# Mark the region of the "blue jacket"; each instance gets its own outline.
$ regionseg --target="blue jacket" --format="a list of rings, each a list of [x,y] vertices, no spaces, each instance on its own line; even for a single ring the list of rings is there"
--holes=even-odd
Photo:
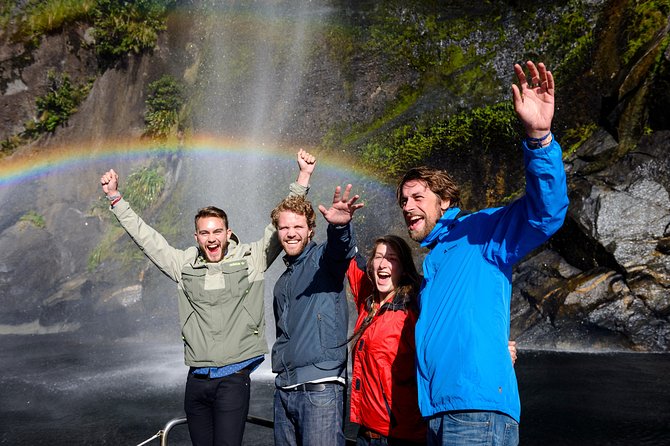
[[[459,208],[448,209],[421,245],[431,249],[423,264],[424,281],[420,293],[420,315],[416,325],[417,373],[420,409],[425,418],[442,412],[460,410],[481,410],[503,412],[518,421],[520,417],[520,406],[516,378],[508,349],[512,271],[513,264],[544,242],[562,226],[568,204],[566,181],[560,145],[554,141],[548,147],[532,150],[523,144],[526,172],[526,195],[505,207],[486,209],[456,219]]]
[[[346,373],[347,351],[348,312],[344,281],[349,262],[356,252],[355,242],[350,225],[339,227],[329,225],[327,230],[328,238],[326,243],[318,244],[311,241],[300,255],[293,257],[285,256],[286,270],[277,280],[274,290],[274,311],[276,326],[276,341],[272,349],[272,369],[277,375],[275,381],[277,387],[285,387],[326,378],[344,378]]]

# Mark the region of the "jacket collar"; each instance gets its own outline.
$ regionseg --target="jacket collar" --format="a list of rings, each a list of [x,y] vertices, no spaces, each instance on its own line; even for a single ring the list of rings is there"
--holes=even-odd
[[[442,216],[437,222],[435,226],[425,239],[421,243],[421,247],[430,247],[436,243],[440,235],[449,231],[450,227],[456,220],[456,218],[460,212],[460,208],[454,207],[446,210]]]

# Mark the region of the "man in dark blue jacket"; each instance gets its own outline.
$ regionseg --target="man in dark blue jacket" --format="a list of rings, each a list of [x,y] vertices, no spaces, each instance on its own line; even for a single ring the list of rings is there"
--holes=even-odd
[[[526,64],[531,76],[530,84],[519,64],[514,67],[520,86],[512,85],[515,109],[528,134],[522,145],[526,169],[526,195],[506,206],[463,215],[459,208],[459,189],[446,172],[428,167],[412,168],[399,182],[397,194],[410,237],[431,250],[423,262],[424,279],[420,294],[420,314],[415,330],[419,403],[422,415],[429,420],[428,445],[467,444],[490,445],[518,445],[519,398],[515,374],[508,350],[512,272],[513,265],[555,233],[563,223],[568,204],[566,181],[560,147],[550,132],[554,109],[554,78],[542,63],[536,65],[530,61]]]
[[[277,374],[274,401],[274,445],[325,445],[342,446],[346,443],[343,432],[344,396],[346,382],[348,311],[344,285],[344,280],[350,259],[354,257],[356,249],[350,222],[355,211],[364,205],[357,203],[358,195],[349,199],[351,184],[342,193],[339,185],[335,192],[332,205],[329,209],[318,207],[328,223],[327,242],[318,245],[312,240],[316,217],[311,204],[305,198],[289,197],[274,209],[271,216],[285,254],[284,259],[287,269],[279,278],[274,289],[274,310],[276,326],[276,341],[272,350],[272,369]]]

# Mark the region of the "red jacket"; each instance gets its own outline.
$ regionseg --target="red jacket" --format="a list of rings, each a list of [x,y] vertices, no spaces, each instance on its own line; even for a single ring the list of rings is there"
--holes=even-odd
[[[385,436],[417,442],[426,442],[426,427],[418,407],[415,359],[414,327],[418,316],[414,310],[396,302],[391,302],[383,307],[352,348],[353,367],[350,412],[351,421]],[[362,265],[358,266],[355,258],[351,261],[347,274],[350,286],[359,313],[354,332],[360,327],[368,312],[368,299],[372,293],[372,285],[366,275]]]

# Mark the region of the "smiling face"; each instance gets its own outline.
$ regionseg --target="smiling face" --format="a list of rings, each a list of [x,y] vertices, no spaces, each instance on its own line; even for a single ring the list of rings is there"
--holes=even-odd
[[[402,263],[398,252],[391,246],[383,242],[377,244],[372,260],[372,277],[380,300],[383,300],[386,296],[397,288],[404,273]]]
[[[418,242],[422,241],[428,236],[450,204],[449,200],[443,200],[430,189],[424,181],[420,180],[411,180],[404,183],[401,189],[400,202],[403,214],[410,238]]]
[[[306,216],[286,210],[279,213],[276,225],[280,242],[285,252],[288,256],[296,256],[302,253],[306,246],[312,238],[313,232],[309,227]]]
[[[218,262],[222,260],[228,247],[228,241],[232,233],[230,229],[226,228],[226,225],[223,219],[218,217],[202,217],[197,219],[195,237],[197,243],[207,262]]]

